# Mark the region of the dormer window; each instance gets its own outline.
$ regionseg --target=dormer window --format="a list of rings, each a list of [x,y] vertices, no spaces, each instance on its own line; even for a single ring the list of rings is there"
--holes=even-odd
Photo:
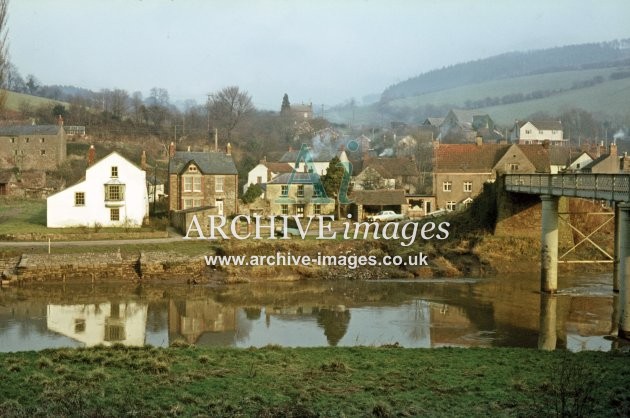
[[[118,176],[118,167],[116,166],[112,166],[111,169],[111,177],[113,178],[117,178]]]

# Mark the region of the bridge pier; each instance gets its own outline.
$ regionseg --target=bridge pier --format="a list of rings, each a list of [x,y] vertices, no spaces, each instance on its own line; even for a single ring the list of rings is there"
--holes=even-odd
[[[618,204],[619,210],[619,223],[616,232],[618,243],[619,263],[617,273],[619,284],[619,302],[620,308],[619,331],[619,337],[630,339],[630,203],[625,203]]]
[[[538,348],[542,350],[555,350],[557,343],[557,296],[548,294],[540,294],[540,310],[539,329]]]
[[[542,226],[541,249],[541,291],[548,293],[555,293],[557,289],[558,250],[558,197],[549,195],[541,195],[542,205]]]
[[[619,244],[621,235],[619,229],[620,210],[619,203],[615,201],[614,208],[614,234],[613,275],[613,292],[618,293],[620,288],[619,279],[619,264],[620,260],[619,253]]]

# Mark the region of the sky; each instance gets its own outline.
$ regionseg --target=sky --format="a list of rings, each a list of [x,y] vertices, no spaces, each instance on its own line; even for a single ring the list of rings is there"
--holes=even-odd
[[[259,109],[279,110],[285,92],[292,103],[340,104],[354,97],[359,104],[364,96],[381,92],[390,85],[436,68],[507,52],[630,38],[630,1],[626,0],[439,0],[100,0],[9,0],[8,31],[10,59],[23,76],[33,74],[44,84],[72,85],[93,90],[121,88],[130,92],[141,91],[146,97],[152,87],[166,88],[173,103],[191,99],[204,104],[207,94],[234,85],[248,92]]]

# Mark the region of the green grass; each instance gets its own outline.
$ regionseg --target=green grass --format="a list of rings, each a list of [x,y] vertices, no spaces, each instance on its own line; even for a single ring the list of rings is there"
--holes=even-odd
[[[70,103],[45,98],[9,91],[4,90],[7,95],[6,105],[7,109],[14,111],[20,111],[20,107],[23,102],[27,102],[31,107],[36,108],[43,105],[50,105],[51,107],[58,104],[62,104],[68,108]]]
[[[0,416],[210,416],[214,417],[357,416],[529,416],[554,415],[563,403],[565,416],[625,416],[630,410],[630,396],[627,391],[627,377],[630,372],[629,354],[590,352],[575,354],[563,352],[545,352],[527,349],[451,349],[349,348],[305,348],[293,349],[271,346],[263,349],[205,349],[190,347],[154,348],[66,349],[35,352],[0,354],[0,369],[3,377],[0,381]]]

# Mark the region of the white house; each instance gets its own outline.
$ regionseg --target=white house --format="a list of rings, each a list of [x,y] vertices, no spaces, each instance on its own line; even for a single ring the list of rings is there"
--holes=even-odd
[[[315,172],[320,176],[325,175],[328,169],[330,161],[336,156],[343,163],[349,161],[346,151],[342,150],[335,152],[328,149],[324,149],[317,151],[309,149],[309,158],[311,159],[307,164],[311,164]],[[291,149],[281,157],[280,162],[289,164],[292,168],[299,172],[305,172],[306,168],[305,161],[300,158],[300,151]],[[301,161],[297,161],[299,157]]]
[[[148,214],[148,200],[146,180],[146,173],[138,167],[117,153],[113,152],[88,168],[84,180],[57,193],[47,197],[47,227],[65,227],[100,224],[105,227],[121,226],[140,227],[144,219]]]
[[[573,172],[579,171],[593,162],[594,158],[588,153],[584,151],[571,162],[567,170]]]
[[[552,145],[562,145],[568,143],[563,137],[563,131],[561,121],[516,121],[515,125],[511,133],[511,138],[512,143],[521,144],[543,144],[546,140]]]
[[[291,173],[293,169],[292,166],[287,163],[275,162],[267,162],[266,157],[260,161],[258,165],[249,171],[247,181],[243,187],[243,193],[245,193],[250,185],[255,184],[265,184],[267,183],[279,175],[285,173]]]

